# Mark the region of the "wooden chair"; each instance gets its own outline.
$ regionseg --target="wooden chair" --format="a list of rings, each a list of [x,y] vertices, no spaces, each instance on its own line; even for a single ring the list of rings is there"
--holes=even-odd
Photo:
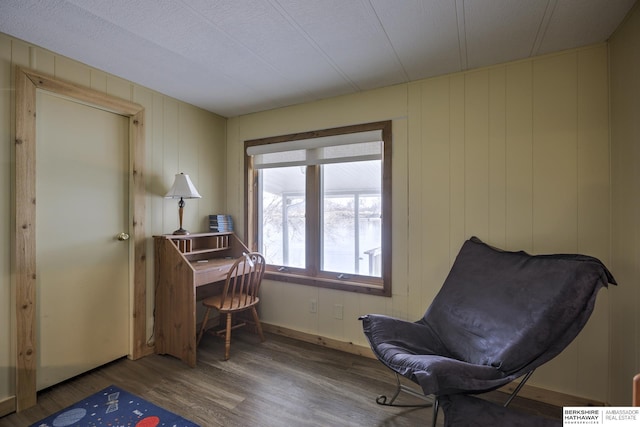
[[[634,375],[633,382],[632,404],[635,407],[640,406],[640,374]]]
[[[207,308],[197,340],[198,345],[206,329],[207,323],[212,307],[220,312],[220,322],[222,327],[223,314],[226,314],[226,324],[224,328],[212,332],[217,335],[225,337],[225,360],[229,360],[231,334],[232,330],[247,324],[243,322],[233,325],[233,315],[250,309],[260,339],[264,342],[264,337],[256,308],[259,301],[258,293],[265,270],[265,259],[260,253],[252,252],[239,258],[232,266],[228,272],[223,291],[220,295],[216,295],[203,300],[203,305]]]

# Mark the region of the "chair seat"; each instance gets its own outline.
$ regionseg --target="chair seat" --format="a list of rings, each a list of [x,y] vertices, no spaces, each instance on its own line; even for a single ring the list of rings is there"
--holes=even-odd
[[[227,297],[224,303],[224,306],[222,306],[222,295],[218,295],[209,297],[202,301],[202,304],[207,307],[214,308],[223,313],[233,310],[234,311],[240,311],[244,308],[248,308],[255,305],[259,304],[259,298],[257,297],[254,298],[253,302],[245,304],[242,304],[242,301],[249,301],[249,298],[247,294],[236,295],[234,299]]]
[[[364,330],[370,340],[371,347],[376,357],[392,370],[410,379],[420,385],[425,395],[458,393],[462,391],[467,392],[482,392],[500,387],[523,375],[519,373],[511,377],[492,365],[479,365],[455,359],[439,346],[436,339],[427,339],[430,335],[430,330],[427,326],[382,315],[369,314],[363,321]],[[433,345],[429,349],[425,344]]]

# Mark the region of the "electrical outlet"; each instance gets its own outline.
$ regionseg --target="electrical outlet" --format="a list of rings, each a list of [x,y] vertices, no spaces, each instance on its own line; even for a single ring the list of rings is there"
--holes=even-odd
[[[335,304],[334,307],[334,318],[337,319],[343,319],[343,305],[341,304]]]
[[[317,311],[317,303],[316,299],[310,299],[309,302],[309,309],[310,313],[316,313]]]

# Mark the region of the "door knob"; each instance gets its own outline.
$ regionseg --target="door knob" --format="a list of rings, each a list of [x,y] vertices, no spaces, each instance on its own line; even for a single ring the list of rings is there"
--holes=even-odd
[[[128,233],[122,232],[117,237],[118,240],[121,241],[125,241],[129,239],[130,237]]]

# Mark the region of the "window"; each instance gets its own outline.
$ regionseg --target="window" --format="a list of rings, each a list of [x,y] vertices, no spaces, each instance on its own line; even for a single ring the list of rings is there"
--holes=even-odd
[[[387,296],[391,296],[391,121],[380,122],[245,141],[248,243],[250,247],[263,253],[268,263],[266,277],[276,280]]]

